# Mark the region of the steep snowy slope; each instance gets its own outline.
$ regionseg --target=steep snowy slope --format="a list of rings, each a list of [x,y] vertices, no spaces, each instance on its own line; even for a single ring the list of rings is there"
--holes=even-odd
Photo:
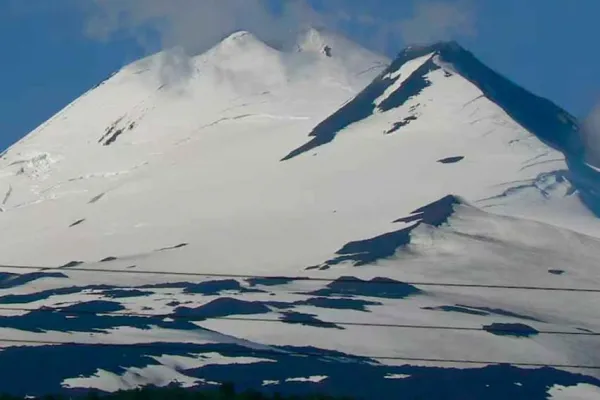
[[[288,154],[283,160],[289,160],[333,141],[341,142],[351,140],[353,136],[374,136],[373,132],[402,137],[395,139],[381,139],[392,145],[397,144],[402,148],[393,150],[397,156],[404,152],[404,163],[418,164],[420,173],[409,176],[422,192],[425,181],[434,184],[440,195],[453,191],[465,195],[477,204],[495,211],[548,221],[593,234],[598,232],[595,221],[589,224],[589,215],[574,198],[573,176],[568,171],[566,159],[561,152],[574,157],[582,154],[577,125],[572,116],[546,100],[534,96],[492,71],[455,43],[442,43],[431,46],[407,48],[389,68],[354,99],[314,128],[310,135],[312,139]],[[451,175],[478,181],[464,184],[492,194],[487,197],[482,193],[474,195],[458,189],[440,188],[440,172],[431,169],[431,158],[446,164],[459,163],[456,167],[446,169]],[[462,183],[452,182],[453,187]]]
[[[6,379],[6,390],[26,394],[94,387],[108,391],[145,384],[199,386],[234,378],[243,386],[295,392],[324,388],[334,392],[381,398],[400,392],[434,398],[464,398],[465,391],[479,398],[543,398],[574,386],[596,391],[600,357],[595,353],[600,325],[600,312],[593,305],[600,292],[600,223],[583,202],[594,189],[595,172],[587,170],[589,186],[570,168],[580,151],[576,123],[566,112],[503,79],[453,42],[406,50],[393,63],[336,35],[310,29],[290,48],[273,48],[246,32],[235,33],[206,53],[188,60],[168,51],[127,66],[6,151],[0,160],[1,228],[0,337],[6,348],[0,352],[0,372]],[[348,376],[366,380],[363,388],[347,387]],[[28,374],[45,377],[32,387]],[[430,386],[431,381],[464,383]]]
[[[299,51],[282,53],[260,42],[249,33],[242,32],[233,35],[207,53],[190,61],[191,68],[185,77],[173,78],[168,60],[160,60],[164,55],[129,66],[98,88],[84,96],[8,151],[3,158],[3,190],[7,195],[3,207],[7,211],[5,223],[13,225],[11,218],[37,220],[37,225],[17,224],[25,231],[12,237],[19,241],[24,238],[38,249],[35,260],[24,258],[21,251],[13,257],[7,253],[16,243],[6,243],[6,261],[60,263],[73,257],[88,259],[107,251],[121,254],[143,252],[151,245],[162,246],[165,239],[159,230],[173,226],[182,228],[181,235],[171,232],[172,240],[187,241],[185,237],[198,234],[197,228],[212,230],[221,247],[230,233],[227,221],[234,222],[236,214],[247,214],[243,218],[263,218],[254,212],[246,213],[243,208],[252,209],[251,197],[239,204],[246,192],[260,204],[265,193],[252,187],[259,184],[254,176],[263,176],[265,184],[277,190],[278,158],[316,123],[349,99],[386,65],[386,59],[361,50],[340,46],[329,57],[306,45],[309,39],[301,38]],[[58,239],[52,227],[62,227],[84,218],[79,231],[65,230],[67,237]],[[254,224],[239,220],[247,226],[238,232],[247,237]],[[129,243],[120,248],[114,244],[137,240],[141,248]],[[72,240],[77,240],[81,253],[73,253]],[[98,233],[107,240],[105,249],[98,241]],[[350,57],[336,56],[336,52],[354,54]],[[293,207],[282,199],[280,207]],[[147,215],[154,215],[156,219],[150,222]],[[210,228],[211,221],[220,226]],[[131,237],[123,242],[123,234]]]

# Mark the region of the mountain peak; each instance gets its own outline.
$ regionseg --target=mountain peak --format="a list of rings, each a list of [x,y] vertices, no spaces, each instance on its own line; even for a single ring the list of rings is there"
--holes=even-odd
[[[465,48],[455,41],[439,41],[425,44],[415,44],[406,46],[403,50],[399,52],[394,62],[395,64],[399,64],[415,58],[424,56],[431,53],[444,54],[466,52]]]
[[[296,50],[303,52],[313,52],[322,54],[328,57],[332,57],[332,44],[330,39],[325,31],[311,27],[299,35],[296,45]]]
[[[446,51],[451,50],[465,50],[457,41],[451,40],[453,41],[441,41],[424,44],[410,45],[405,48],[401,53],[424,52]]]
[[[534,285],[540,288],[592,288],[600,284],[600,224],[579,201],[563,156],[532,136],[561,137],[561,112],[491,71],[451,42],[408,48],[393,64],[339,35],[312,28],[282,49],[243,31],[230,35],[206,53],[191,58],[180,48],[122,72],[81,97],[0,157],[1,302],[30,312],[2,315],[4,392],[37,397],[54,390],[71,397],[89,390],[110,392],[135,386],[171,386],[183,383],[198,391],[225,375],[246,387],[286,393],[313,392],[324,385],[334,393],[368,399],[390,398],[393,392],[459,400],[492,384],[497,398],[547,398],[550,389],[600,383],[583,374],[568,374],[563,366],[600,366],[600,356],[590,340],[569,334],[600,330],[596,306],[583,298],[576,304],[565,304],[555,291],[536,291],[535,304],[528,295],[507,295],[496,288]],[[404,329],[400,335],[385,329],[371,329],[365,341],[363,324],[410,319],[426,329]],[[277,160],[306,141],[310,131],[315,141],[295,153],[310,151],[288,163]],[[535,336],[542,328],[570,335],[557,335],[541,349]],[[408,357],[402,366],[375,360],[381,353]],[[348,377],[374,377],[367,385],[347,385]],[[457,331],[430,329],[442,320],[452,322]],[[84,363],[61,363],[62,359],[86,355]],[[342,312],[351,323],[332,322],[334,314]],[[519,369],[527,362],[557,368]],[[45,346],[23,346],[23,338],[41,341]],[[244,315],[249,319],[243,324],[223,324]],[[267,330],[255,323],[265,317],[272,321]],[[443,285],[451,286],[452,296],[439,296]],[[419,355],[438,362],[409,362]],[[452,342],[451,352],[439,345],[443,339]],[[6,372],[17,358],[23,367]],[[293,357],[309,349],[315,357]],[[432,392],[430,381],[443,383]],[[252,354],[257,362],[241,362]],[[578,192],[589,198],[599,192]],[[41,318],[52,308],[53,318]],[[330,45],[330,55],[320,52]]]
[[[297,37],[292,51],[296,53],[315,54],[323,58],[335,60],[341,65],[348,66],[359,66],[369,68],[377,69],[381,71],[387,67],[391,61],[384,56],[366,49],[342,35],[335,32],[324,29],[311,27],[299,33]]]
[[[529,92],[485,65],[470,52],[455,41],[443,41],[425,45],[416,45],[405,48],[384,72],[371,84],[335,114],[315,128],[311,134],[313,140],[289,154],[285,159],[291,158],[307,150],[332,141],[338,132],[352,124],[370,116],[374,112],[385,112],[402,106],[410,99],[418,95],[427,87],[433,84],[428,77],[432,72],[442,70],[446,78],[458,75],[467,80],[480,91],[481,95],[497,105],[517,123],[548,145],[570,156],[580,156],[584,150],[575,118],[553,103]]]
[[[242,30],[232,33],[224,39],[221,43],[227,44],[229,43],[233,43],[256,42],[261,42],[255,35],[248,31]]]
[[[244,51],[254,49],[260,49],[260,48],[271,51],[275,51],[276,50],[261,40],[249,31],[242,30],[232,33],[215,46],[213,49],[218,49],[221,51]]]

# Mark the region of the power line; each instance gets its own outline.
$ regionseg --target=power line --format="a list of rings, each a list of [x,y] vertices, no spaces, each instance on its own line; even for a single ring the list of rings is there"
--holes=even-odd
[[[437,326],[379,323],[368,323],[312,320],[303,321],[299,319],[286,321],[265,318],[239,317],[211,317],[155,314],[141,313],[96,312],[81,310],[73,311],[56,308],[31,309],[16,307],[1,307],[0,311],[41,311],[61,313],[75,315],[101,315],[155,318],[179,320],[215,319],[232,320],[247,322],[261,322],[284,323],[315,325],[324,324],[328,325],[381,327],[390,328],[469,331],[479,331],[522,334],[523,330],[490,327],[488,328]],[[424,283],[391,281],[365,281],[354,278],[329,279],[325,278],[274,276],[239,275],[231,274],[190,273],[159,271],[132,271],[78,268],[67,268],[70,270],[89,272],[123,273],[189,276],[202,276],[226,278],[260,279],[271,280],[296,280],[330,282],[345,282],[359,284],[405,284],[437,286],[481,287],[518,289],[541,290],[554,290],[596,292],[600,291],[595,289],[545,288],[539,287],[531,288],[519,286],[452,284],[425,282]],[[346,357],[378,360],[456,364],[488,365],[493,364],[505,364],[524,367],[546,367],[555,368],[600,370],[600,366],[536,363],[511,362],[494,360],[475,360],[385,356],[357,355],[347,355]],[[82,343],[72,342],[11,339],[0,337],[0,342],[19,344],[76,345],[113,346],[156,347],[156,344],[140,344]],[[322,358],[327,357],[344,357],[324,354],[300,352],[285,353],[271,350],[266,354],[283,355],[291,355]],[[564,335],[600,336],[600,333],[583,332],[538,331],[537,334]],[[57,270],[57,268],[0,266],[6,268],[17,268],[43,270]],[[254,350],[241,353],[247,355],[255,355],[266,350]],[[174,344],[163,344],[172,349]],[[228,350],[229,354],[237,351]]]
[[[254,322],[288,324],[301,324],[326,327],[334,325],[339,326],[359,326],[363,327],[430,330],[457,331],[463,331],[513,334],[517,335],[530,334],[560,335],[571,336],[590,336],[595,337],[600,336],[600,333],[583,331],[577,332],[538,330],[534,332],[530,330],[505,327],[494,327],[493,325],[485,327],[465,327],[434,325],[378,323],[335,321],[325,321],[313,319],[301,318],[287,320],[253,317],[211,316],[204,317],[200,315],[196,316],[188,316],[179,314],[158,314],[127,312],[99,312],[84,310],[68,310],[61,308],[55,308],[45,307],[37,309],[18,307],[0,307],[0,311],[15,311],[44,312],[71,315],[84,315],[120,317],[137,317],[162,320],[167,319],[171,319],[175,321],[190,321],[201,322],[207,320],[226,320],[242,322]]]
[[[450,364],[493,365],[507,365],[519,367],[577,369],[590,370],[600,370],[600,366],[572,364],[559,364],[532,362],[512,362],[497,360],[474,360],[430,358],[395,356],[361,355],[347,354],[330,354],[313,352],[266,349],[255,349],[241,350],[231,348],[222,353],[237,354],[243,356],[255,356],[259,355],[270,356],[299,356],[303,357],[353,359],[357,361],[369,360],[415,362],[427,363]],[[54,345],[117,347],[154,348],[177,349],[192,351],[189,346],[192,345],[202,345],[206,343],[161,343],[157,342],[151,343],[130,343],[74,342],[49,340],[16,339],[4,338],[0,337],[0,343]],[[211,352],[215,352],[214,348]]]
[[[268,276],[235,274],[164,271],[107,269],[99,268],[63,267],[45,267],[0,265],[0,268],[13,269],[36,270],[37,272],[46,271],[66,271],[104,273],[117,274],[144,275],[185,276],[216,278],[223,278],[253,280],[276,281],[287,281],[291,282],[298,281],[338,283],[345,283],[373,285],[409,285],[418,286],[472,288],[495,289],[520,290],[564,292],[600,293],[600,288],[545,287],[539,286],[527,286],[492,284],[480,284],[437,282],[415,281],[396,281],[391,279],[384,279],[376,281],[368,281],[353,277],[325,278],[294,276]]]

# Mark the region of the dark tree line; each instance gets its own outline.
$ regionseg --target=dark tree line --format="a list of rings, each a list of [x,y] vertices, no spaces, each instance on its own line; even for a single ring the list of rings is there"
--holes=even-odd
[[[350,398],[342,398],[319,394],[304,396],[285,396],[280,394],[268,395],[255,391],[236,392],[235,387],[231,384],[224,384],[217,390],[198,391],[179,388],[146,388],[126,391],[122,391],[110,394],[102,394],[94,391],[80,397],[49,395],[38,398],[44,400],[67,400],[71,399],[92,400],[353,400]],[[1,395],[0,400],[21,400],[25,398],[17,397],[6,395]]]

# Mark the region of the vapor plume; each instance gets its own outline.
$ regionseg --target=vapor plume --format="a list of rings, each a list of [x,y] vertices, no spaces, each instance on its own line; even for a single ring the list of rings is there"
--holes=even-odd
[[[429,0],[416,1],[412,17],[399,21],[399,29],[404,42],[408,44],[422,44],[442,40],[454,39],[459,36],[471,36],[476,34],[476,14],[473,2],[464,0],[452,1]]]
[[[279,7],[274,7],[272,1],[264,0],[93,0],[93,6],[87,8],[89,16],[85,34],[96,40],[110,40],[116,35],[124,33],[136,39],[139,45],[148,53],[165,50],[164,54],[154,60],[158,65],[159,78],[167,84],[174,82],[184,82],[186,77],[194,70],[190,64],[190,57],[204,52],[231,33],[241,30],[248,30],[260,39],[274,46],[283,45],[294,38],[298,31],[309,26],[317,26],[321,24],[318,14],[303,0],[287,0],[279,2]]]
[[[582,130],[586,147],[586,157],[588,161],[596,167],[600,167],[600,103],[596,105],[596,106],[585,120],[583,124]]]
[[[415,0],[412,16],[406,4],[396,4],[381,0],[361,3],[349,2],[345,0],[329,0],[317,10],[311,6],[317,2],[310,0],[94,0],[86,6],[89,15],[86,31],[87,35],[98,40],[110,40],[116,35],[125,34],[136,39],[140,46],[149,54],[163,49],[170,53],[159,59],[163,64],[161,74],[170,80],[181,81],[182,76],[173,77],[173,73],[181,75],[193,70],[188,65],[190,56],[202,53],[236,30],[246,30],[272,46],[285,46],[295,39],[298,32],[309,27],[325,28],[344,33],[361,32],[363,39],[358,41],[377,51],[389,50],[396,52],[405,45],[475,34],[475,14],[472,0]],[[391,12],[380,15],[372,14],[373,10],[386,6]],[[370,38],[365,43],[364,37]]]
[[[143,47],[148,46],[148,29],[156,33],[163,49],[180,46],[189,54],[197,54],[203,52],[229,34],[241,30],[248,30],[265,42],[274,42],[284,40],[306,26],[319,23],[318,14],[303,0],[291,0],[281,1],[279,7],[274,8],[268,0],[94,0],[95,6],[87,25],[87,35],[97,39],[109,39],[113,34],[125,31],[134,36]]]

